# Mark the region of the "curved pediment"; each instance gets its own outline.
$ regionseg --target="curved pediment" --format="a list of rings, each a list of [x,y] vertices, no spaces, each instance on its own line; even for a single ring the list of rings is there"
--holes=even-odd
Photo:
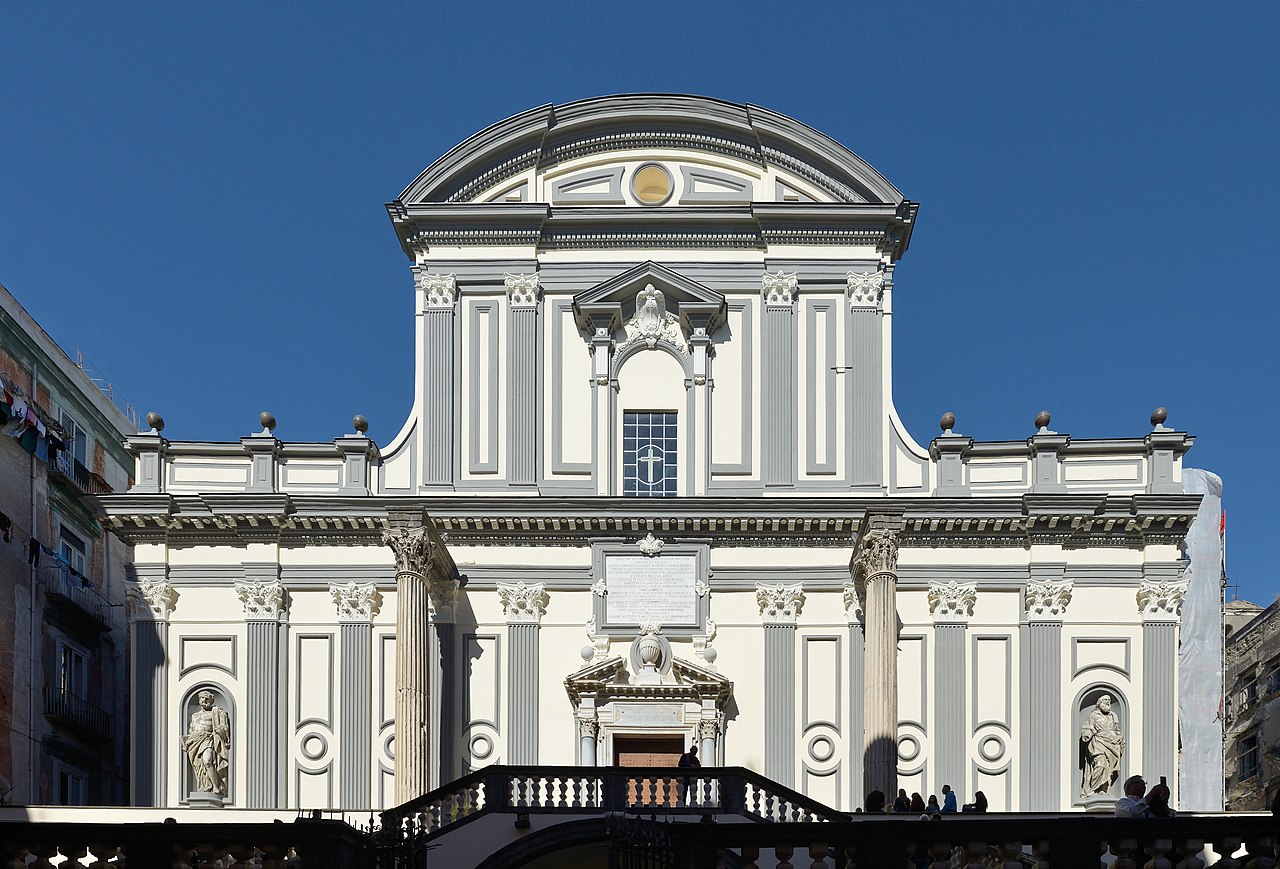
[[[401,204],[546,202],[551,204],[647,207],[717,205],[762,202],[902,204],[904,196],[870,165],[833,139],[793,119],[760,107],[686,95],[638,94],[592,98],[558,106],[548,104],[508,118],[466,140],[421,173],[400,195]]]

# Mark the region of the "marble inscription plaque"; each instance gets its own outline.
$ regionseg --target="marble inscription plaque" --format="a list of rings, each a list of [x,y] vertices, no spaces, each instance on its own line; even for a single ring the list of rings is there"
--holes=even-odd
[[[686,626],[697,622],[696,570],[696,556],[675,555],[651,557],[641,556],[611,556],[605,559],[606,589],[606,621],[610,624],[636,625],[653,621],[663,626]]]
[[[615,713],[614,725],[627,726],[647,726],[651,727],[670,726],[678,726],[683,724],[683,707],[674,705],[629,705],[619,705]]]

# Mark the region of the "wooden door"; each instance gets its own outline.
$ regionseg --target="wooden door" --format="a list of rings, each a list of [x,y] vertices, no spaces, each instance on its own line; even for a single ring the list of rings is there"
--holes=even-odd
[[[674,769],[685,749],[683,738],[679,736],[615,736],[613,738],[614,762],[616,766],[641,768],[650,767],[666,767]],[[647,776],[628,780],[627,806],[677,806],[678,787],[676,778],[663,776]]]

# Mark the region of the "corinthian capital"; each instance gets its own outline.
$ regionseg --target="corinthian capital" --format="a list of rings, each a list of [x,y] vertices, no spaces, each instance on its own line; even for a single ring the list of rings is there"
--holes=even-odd
[[[350,582],[345,585],[331,584],[330,589],[331,596],[338,609],[340,623],[370,623],[381,607],[381,596],[374,583],[359,584]]]
[[[397,575],[407,573],[417,575],[424,578],[428,576],[432,567],[435,544],[431,541],[429,529],[425,526],[412,528],[400,528],[384,531],[382,537],[383,543],[391,548],[395,557]]]
[[[1180,617],[1182,602],[1189,583],[1184,581],[1149,580],[1143,579],[1140,584],[1137,594],[1137,604],[1145,620],[1156,621],[1176,621]]]
[[[256,621],[277,620],[283,615],[286,604],[286,590],[284,584],[278,580],[272,581],[253,581],[237,582],[234,588],[243,605],[246,619]]]
[[[977,599],[977,587],[975,583],[961,584],[955,581],[945,583],[931,581],[928,592],[928,601],[931,613],[937,621],[963,621],[972,616]]]
[[[538,623],[545,610],[549,597],[543,583],[530,584],[520,582],[513,584],[499,583],[497,589],[508,623]]]
[[[805,595],[801,584],[769,584],[757,583],[756,588],[758,606],[766,623],[783,624],[795,624],[805,602]]]
[[[415,282],[418,288],[423,292],[425,307],[430,309],[453,308],[457,293],[456,276],[452,274],[430,273],[423,269],[417,269],[415,276]]]
[[[513,307],[537,307],[540,295],[539,279],[537,274],[513,274],[509,273],[504,275],[504,284],[508,294],[509,301]]]
[[[178,594],[171,583],[164,579],[157,580],[139,579],[136,589],[130,589],[129,593],[135,603],[135,617],[145,615],[156,621],[167,621],[176,604]]]
[[[899,532],[891,529],[868,529],[859,536],[858,547],[854,559],[856,567],[864,582],[882,574],[896,574],[899,544]]]

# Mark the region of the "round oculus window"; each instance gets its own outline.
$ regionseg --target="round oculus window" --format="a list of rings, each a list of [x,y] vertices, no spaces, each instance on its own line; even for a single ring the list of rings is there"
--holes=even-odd
[[[641,204],[650,206],[664,204],[671,196],[674,189],[674,181],[669,171],[662,165],[655,163],[647,163],[638,167],[632,175],[631,184],[632,193]]]

